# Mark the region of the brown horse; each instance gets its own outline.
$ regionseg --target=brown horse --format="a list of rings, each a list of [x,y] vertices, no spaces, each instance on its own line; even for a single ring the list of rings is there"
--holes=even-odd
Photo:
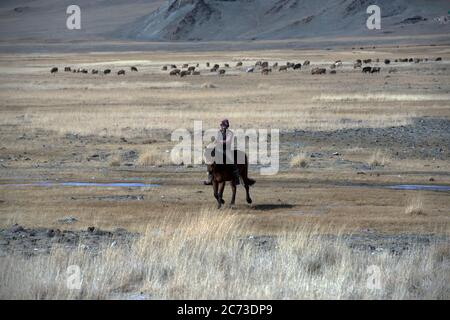
[[[212,173],[213,177],[212,181],[213,185],[214,196],[217,201],[217,207],[220,208],[225,202],[223,199],[223,194],[226,182],[229,181],[232,189],[232,196],[231,200],[230,205],[234,205],[236,196],[236,186],[233,171],[233,164],[217,164],[213,161],[210,165],[209,163],[207,167],[208,172]],[[245,163],[241,164],[236,160],[239,171],[239,175],[242,179],[246,192],[246,199],[247,203],[252,204],[252,199],[250,198],[249,187],[255,183],[255,180],[248,178],[248,160],[246,154],[243,152],[238,150],[234,150],[234,159],[245,159]]]

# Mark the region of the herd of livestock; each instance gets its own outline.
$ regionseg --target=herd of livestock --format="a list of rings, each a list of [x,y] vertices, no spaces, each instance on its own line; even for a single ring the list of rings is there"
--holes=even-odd
[[[274,70],[281,72],[286,72],[290,69],[297,70],[310,66],[311,62],[307,60],[302,63],[298,62],[289,62],[281,65],[277,62],[270,65],[268,61],[258,61],[253,65],[244,67],[242,61],[237,62],[234,68],[249,73],[259,72],[263,75],[268,75]],[[163,65],[161,70],[168,73],[171,76],[185,77],[191,75],[196,76],[201,75],[200,70],[200,63],[190,65],[186,63],[179,68],[174,64]],[[353,65],[353,69],[360,69],[364,73],[380,73],[381,67],[371,65],[380,63],[380,59],[357,59]],[[207,72],[215,73],[222,77],[231,68],[230,64],[226,63],[221,66],[218,64],[212,64],[207,61],[205,65]],[[65,72],[90,74],[102,74],[106,75],[112,73],[112,69],[106,69],[101,71],[97,69],[88,70],[84,68],[78,68],[64,67]],[[393,60],[396,63],[417,63],[426,62],[432,60],[427,58],[401,58]],[[337,60],[329,66],[329,74],[336,74],[336,69],[343,66],[342,60]],[[327,68],[315,67],[309,71],[314,75],[327,74]],[[117,75],[125,75],[126,71],[123,69],[117,70]],[[386,58],[383,65],[391,65],[391,60]],[[133,66],[129,68],[131,72],[138,72],[137,67]],[[57,67],[53,67],[50,72],[53,74],[59,71]],[[442,57],[437,57],[433,61],[442,61]],[[391,68],[388,73],[395,72],[395,69]]]

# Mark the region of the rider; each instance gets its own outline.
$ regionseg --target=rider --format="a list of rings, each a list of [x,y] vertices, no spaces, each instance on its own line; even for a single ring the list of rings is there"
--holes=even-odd
[[[226,146],[231,144],[233,140],[233,132],[227,128],[229,128],[229,123],[228,119],[223,119],[220,124],[220,130],[215,138],[215,142],[217,146],[223,146],[223,154],[226,155]],[[235,184],[238,185],[240,184],[239,173],[239,169],[235,161],[233,161],[233,172]],[[211,185],[213,177],[212,172],[208,172],[208,180],[203,182],[206,185]]]

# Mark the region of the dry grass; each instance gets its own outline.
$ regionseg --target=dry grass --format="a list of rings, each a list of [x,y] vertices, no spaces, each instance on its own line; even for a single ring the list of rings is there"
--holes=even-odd
[[[121,157],[117,155],[116,155],[114,156],[113,156],[109,163],[110,166],[113,167],[119,167],[121,164]]]
[[[205,129],[217,127],[217,119],[227,117],[240,128],[278,128],[284,130],[300,129],[322,131],[355,128],[371,127],[371,128],[407,125],[411,124],[415,114],[366,114],[363,110],[356,112],[345,108],[340,110],[336,109],[319,110],[312,106],[266,105],[264,107],[242,103],[241,105],[230,104],[225,107],[214,102],[202,102],[196,101],[193,108],[188,109],[180,102],[179,107],[169,108],[165,105],[152,107],[130,106],[125,105],[106,109],[93,107],[93,109],[76,111],[70,110],[40,110],[34,109],[26,112],[25,120],[17,119],[17,113],[10,113],[6,112],[0,121],[0,125],[20,125],[27,132],[44,128],[61,134],[74,133],[84,135],[101,135],[125,137],[141,136],[145,133],[154,130],[174,130],[180,128],[186,128],[192,130],[194,120],[201,120]],[[283,113],[273,113],[277,109],[283,109]]]
[[[446,94],[406,94],[396,93],[395,94],[389,93],[371,93],[369,94],[322,94],[313,98],[312,101],[331,102],[405,102],[428,101],[446,101],[450,100],[450,95]]]
[[[432,246],[426,249],[414,248],[399,256],[383,253],[373,255],[368,252],[353,251],[340,241],[327,241],[317,236],[318,231],[327,231],[322,228],[306,228],[300,224],[296,231],[283,233],[275,239],[274,246],[265,248],[258,245],[257,236],[252,238],[252,227],[243,216],[235,215],[231,211],[218,213],[204,210],[197,214],[187,216],[177,224],[168,216],[164,222],[148,226],[143,236],[129,248],[107,247],[94,256],[81,248],[71,252],[55,249],[48,255],[28,257],[8,255],[0,260],[0,299],[96,299],[123,298],[132,293],[143,292],[143,296],[154,299],[450,299],[450,266],[442,249]],[[81,290],[69,290],[66,286],[67,277],[66,268],[70,265],[80,265],[83,280]],[[369,279],[368,267],[374,265],[380,268],[380,290],[366,286]],[[172,215],[184,215],[181,211]]]
[[[390,161],[389,155],[384,152],[381,150],[378,149],[373,152],[368,161],[368,165],[372,167],[383,166],[387,165]]]
[[[210,83],[205,83],[201,85],[201,88],[211,89],[216,88],[218,87],[214,84]]]
[[[420,196],[410,197],[408,200],[407,204],[405,208],[405,213],[409,215],[426,215],[426,213],[424,207],[423,197],[419,195]]]
[[[138,160],[137,159],[137,164],[141,166],[159,166],[168,165],[171,163],[170,160],[170,154],[158,148],[154,148],[156,149],[149,149],[140,154]]]
[[[300,168],[298,167],[305,168],[308,166],[308,157],[306,153],[301,153],[291,158],[290,163],[290,167],[295,168]]]

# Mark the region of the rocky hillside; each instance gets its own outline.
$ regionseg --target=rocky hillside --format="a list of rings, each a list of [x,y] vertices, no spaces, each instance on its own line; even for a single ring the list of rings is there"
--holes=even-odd
[[[449,25],[440,24],[433,19],[446,14],[450,7],[448,1],[394,0],[171,0],[162,5],[158,10],[136,22],[131,26],[119,33],[123,36],[135,39],[168,40],[235,40],[258,39],[283,39],[314,36],[337,35],[342,36],[376,34],[405,34],[409,33],[420,34],[449,32]],[[366,21],[369,15],[365,11],[370,4],[378,4],[382,10],[382,29],[378,31],[369,31],[366,26]]]
[[[445,16],[450,8],[449,0],[255,0],[80,0],[75,2],[81,7],[81,30],[73,31],[66,29],[66,7],[74,2],[70,0],[1,0],[0,5],[0,40],[61,40],[116,39],[139,40],[240,40],[263,39],[285,39],[328,36],[377,35],[390,34],[394,35],[427,34],[444,34],[450,32],[450,24],[439,24],[434,18]],[[366,29],[367,7],[372,4],[378,4],[382,10],[382,29],[375,31]]]

